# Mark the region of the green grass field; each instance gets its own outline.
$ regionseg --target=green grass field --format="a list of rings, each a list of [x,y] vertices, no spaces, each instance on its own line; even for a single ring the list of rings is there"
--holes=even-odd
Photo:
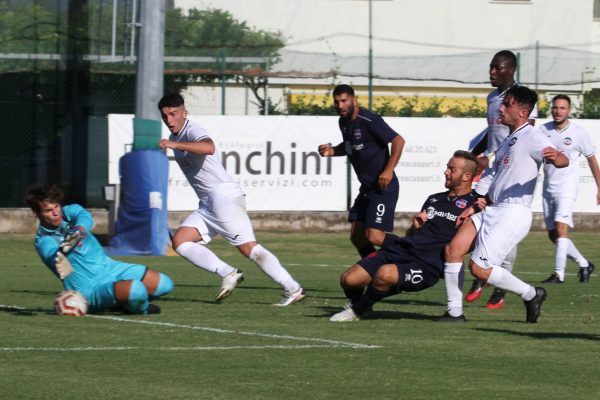
[[[32,247],[32,237],[3,235],[0,239],[0,399],[456,399],[600,399],[600,349],[599,292],[600,280],[595,273],[588,285],[578,283],[575,264],[569,263],[565,285],[546,286],[550,292],[538,324],[525,324],[523,302],[510,294],[503,310],[488,310],[483,307],[490,288],[479,302],[466,305],[467,324],[439,324],[431,321],[446,310],[443,282],[425,292],[397,295],[377,305],[370,317],[351,323],[330,323],[327,318],[346,304],[338,283],[339,274],[358,259],[345,234],[258,233],[259,240],[274,252],[306,289],[308,296],[300,303],[284,309],[270,306],[280,298],[281,289],[221,239],[210,247],[246,273],[246,281],[223,303],[217,304],[212,300],[220,284],[218,277],[198,270],[179,257],[130,257],[123,260],[146,264],[171,276],[177,286],[172,294],[157,303],[163,313],[144,317],[110,313],[80,318],[55,316],[51,305],[61,285],[41,263]],[[516,272],[524,281],[539,282],[552,272],[553,248],[543,233],[531,233],[520,246]],[[600,261],[598,234],[573,234],[577,246],[593,260]]]

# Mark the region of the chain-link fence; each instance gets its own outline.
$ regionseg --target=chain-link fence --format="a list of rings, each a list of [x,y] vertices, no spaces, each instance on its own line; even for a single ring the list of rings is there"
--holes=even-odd
[[[110,113],[133,113],[135,103],[136,1],[119,1],[115,14],[107,11],[109,2],[41,1],[30,2],[0,2],[0,29],[10,34],[0,34],[0,115],[3,121],[4,134],[0,136],[0,175],[3,185],[0,195],[0,207],[21,207],[24,189],[33,182],[57,182],[72,194],[72,199],[88,205],[104,205],[100,189],[107,181],[107,136],[106,115]],[[263,38],[265,45],[245,46],[224,41],[221,45],[197,43],[178,46],[166,40],[165,75],[165,92],[184,92],[191,114],[249,114],[288,113],[294,92],[318,93],[317,102],[340,80],[362,82],[363,90],[369,77],[378,81],[372,88],[373,96],[394,96],[403,90],[444,93],[448,88],[459,88],[465,98],[484,97],[489,88],[486,70],[494,51],[420,56],[373,56],[371,75],[367,56],[299,52],[287,50],[283,44]],[[600,80],[600,54],[560,48],[537,43],[525,48],[513,49],[519,56],[518,80],[544,93],[562,90],[572,93],[584,92]],[[173,15],[167,17],[167,37],[173,29]],[[185,56],[184,48],[194,50]]]

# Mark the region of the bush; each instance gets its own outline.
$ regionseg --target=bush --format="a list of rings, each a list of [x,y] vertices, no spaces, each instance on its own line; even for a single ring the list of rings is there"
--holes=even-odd
[[[593,89],[583,95],[583,104],[580,110],[577,115],[578,118],[587,119],[600,119],[600,89]]]
[[[295,101],[291,101],[288,107],[287,115],[337,115],[334,107],[327,103],[329,96],[325,96],[320,102],[317,101],[316,96],[312,95],[311,96],[305,95],[298,95]]]
[[[481,117],[486,117],[486,109],[478,104],[476,99],[474,96],[471,104],[465,107],[465,106],[458,104],[454,106],[449,108],[445,113],[445,115],[456,117],[472,117],[476,118]]]
[[[486,109],[478,104],[474,96],[472,103],[466,106],[458,104],[443,112],[441,108],[444,98],[433,97],[427,105],[419,107],[419,97],[415,95],[409,98],[399,97],[403,102],[399,107],[392,104],[393,100],[389,98],[383,98],[379,104],[373,107],[373,112],[382,116],[413,117],[440,117],[444,116],[461,117],[486,117]],[[315,95],[300,95],[296,97],[294,101],[289,103],[287,115],[337,115],[335,109],[328,102],[330,95],[328,92],[322,99],[318,100]],[[367,108],[367,105],[359,103],[362,108]]]

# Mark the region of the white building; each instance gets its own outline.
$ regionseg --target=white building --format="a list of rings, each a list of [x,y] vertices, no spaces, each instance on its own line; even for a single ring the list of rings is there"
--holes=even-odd
[[[376,95],[456,98],[460,99],[483,98],[490,89],[488,81],[488,64],[495,52],[504,48],[517,52],[520,60],[519,80],[547,96],[561,91],[576,96],[586,90],[600,86],[600,0],[573,0],[567,1],[545,0],[424,0],[416,2],[396,0],[175,0],[175,6],[182,8],[215,8],[228,11],[237,19],[256,29],[283,32],[288,44],[283,50],[281,62],[269,70],[279,77],[270,78],[270,97],[275,101],[284,101],[287,95],[301,93],[314,93],[321,95],[334,81],[351,83],[365,94],[370,82]],[[227,113],[240,114],[255,112],[244,89],[227,88],[226,101]],[[221,98],[220,87],[215,87],[198,96]],[[218,113],[220,109],[210,111],[204,105],[201,113]],[[369,48],[372,55],[372,68],[369,74]]]

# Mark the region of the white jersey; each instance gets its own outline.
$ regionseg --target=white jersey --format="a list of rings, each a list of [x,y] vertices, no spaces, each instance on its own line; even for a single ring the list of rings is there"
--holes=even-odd
[[[539,168],[543,160],[542,150],[547,147],[554,147],[548,138],[538,129],[526,123],[517,129],[505,139],[496,153],[496,159],[494,165],[494,176],[489,187],[488,196],[493,204],[505,203],[510,204],[518,204],[530,208],[537,180]]]
[[[501,92],[496,89],[487,95],[487,111],[486,113],[488,125],[487,136],[487,143],[486,156],[496,152],[509,133],[509,128],[502,124],[499,110],[508,89]],[[529,119],[536,119],[538,115],[537,103],[530,115]],[[520,84],[516,81],[513,86]]]
[[[174,149],[175,159],[190,184],[200,199],[216,191],[218,187],[225,183],[234,184],[238,187],[241,195],[242,190],[225,169],[222,164],[217,152],[213,155],[201,155]],[[181,131],[177,134],[171,134],[169,139],[173,141],[182,142],[196,142],[206,139],[210,139],[208,132],[200,125],[195,121],[187,119]]]
[[[566,155],[570,161],[569,166],[562,168],[556,168],[552,165],[544,165],[544,174],[543,197],[576,197],[579,178],[579,160],[580,154],[587,158],[594,156],[594,149],[588,135],[581,127],[570,122],[567,127],[561,130],[557,130],[554,121],[541,125],[540,129],[550,140],[555,147]]]

